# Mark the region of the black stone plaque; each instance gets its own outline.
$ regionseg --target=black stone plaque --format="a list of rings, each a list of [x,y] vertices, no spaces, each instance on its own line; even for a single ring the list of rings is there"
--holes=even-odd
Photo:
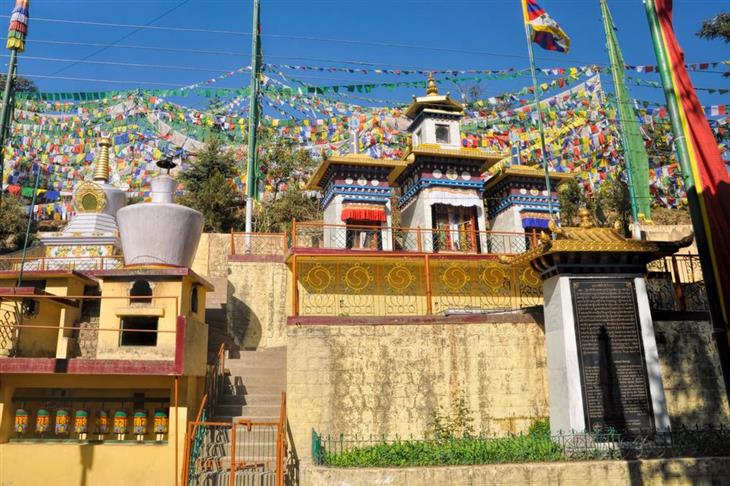
[[[653,416],[634,286],[632,279],[613,278],[571,279],[571,286],[586,424],[587,431],[612,428],[629,436],[633,436],[640,432],[646,433],[654,430]]]

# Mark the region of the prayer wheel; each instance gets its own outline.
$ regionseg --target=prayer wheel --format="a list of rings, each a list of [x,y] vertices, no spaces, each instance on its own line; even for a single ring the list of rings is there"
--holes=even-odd
[[[123,435],[128,433],[128,415],[126,411],[122,410],[118,410],[114,413],[113,422],[113,432],[119,435]]]
[[[154,420],[153,425],[155,434],[163,434],[167,433],[168,429],[168,422],[169,424],[167,413],[163,410],[156,410],[154,414]]]
[[[81,435],[85,435],[88,431],[88,415],[89,415],[87,410],[76,410],[74,418],[74,433]]]
[[[36,432],[41,434],[47,432],[50,426],[50,413],[46,408],[42,408],[37,411],[36,415],[35,430]]]
[[[57,409],[55,417],[55,433],[58,435],[64,435],[69,433],[70,427],[70,415],[68,411],[64,409]]]
[[[96,417],[95,422],[95,433],[99,435],[103,435],[108,434],[110,429],[109,425],[109,416],[107,411],[103,410],[99,410]]]
[[[15,419],[15,428],[14,426],[15,431],[18,435],[22,435],[26,433],[28,425],[29,419],[29,415],[27,411],[21,408],[16,410]]]
[[[136,410],[133,415],[133,433],[138,436],[147,434],[148,415],[146,411],[142,410]]]

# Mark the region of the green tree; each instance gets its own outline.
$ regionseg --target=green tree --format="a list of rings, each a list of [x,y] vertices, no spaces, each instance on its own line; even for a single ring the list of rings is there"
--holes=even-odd
[[[21,92],[37,92],[38,90],[33,81],[29,79],[22,76],[16,76],[15,85],[16,91]],[[6,74],[0,74],[0,85],[4,88],[6,80]]]
[[[285,184],[288,189],[300,186],[308,180],[318,163],[306,150],[294,149],[288,145],[278,143],[268,147],[263,151],[259,164],[259,169],[262,175],[265,175],[267,183],[272,186],[272,198],[276,200]]]
[[[273,200],[273,198],[262,204],[256,214],[255,223],[256,230],[262,232],[287,232],[290,228],[292,219],[299,221],[307,221],[320,220],[322,216],[317,199],[299,188],[291,187],[288,190],[281,192],[279,197]]]
[[[586,205],[586,196],[583,188],[579,182],[575,179],[568,179],[559,189],[560,215],[562,225],[567,226],[574,226],[576,223],[576,218],[580,209]]]
[[[203,214],[205,221],[205,231],[214,232],[227,232],[240,226],[245,204],[240,194],[233,185],[232,181],[236,174],[235,168],[236,164],[232,150],[226,149],[218,138],[212,137],[206,143],[203,149],[198,153],[195,161],[188,170],[182,173],[178,179],[185,185],[185,194],[179,199],[180,203],[197,210]]]
[[[7,195],[2,198],[2,203],[0,206],[0,253],[5,253],[18,250],[22,245],[27,224],[27,216],[23,206],[17,198]]]
[[[727,43],[730,42],[730,12],[724,12],[718,14],[714,17],[705,21],[697,35],[702,38],[710,40],[721,39]],[[730,78],[730,70],[723,75]]]
[[[609,227],[618,224],[625,236],[630,236],[629,226],[631,222],[631,203],[627,183],[619,178],[611,178],[603,181],[598,190],[588,202],[587,206],[593,216],[595,222],[598,226]]]

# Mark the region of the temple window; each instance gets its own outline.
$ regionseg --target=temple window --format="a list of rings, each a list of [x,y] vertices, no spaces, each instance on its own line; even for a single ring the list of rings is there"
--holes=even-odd
[[[479,238],[476,207],[461,207],[442,204],[434,204],[432,208],[433,230],[434,228],[433,241],[434,251],[450,251],[474,253],[479,252]]]
[[[192,287],[191,296],[191,304],[190,302],[191,309],[191,313],[197,313],[198,311],[198,289],[197,285]]]
[[[347,241],[346,248],[351,249],[378,250],[382,250],[382,242],[379,225],[374,227],[377,223],[367,220],[347,220]]]
[[[141,280],[135,280],[129,292],[129,297],[151,297],[149,298],[137,298],[131,299],[131,304],[151,304],[152,288],[149,282],[146,280],[139,279]]]
[[[450,132],[449,125],[443,124],[436,124],[435,128],[436,140],[437,143],[444,143],[446,144],[450,143]]]
[[[157,346],[158,317],[138,316],[131,316],[122,318],[122,331],[120,337],[120,346]]]

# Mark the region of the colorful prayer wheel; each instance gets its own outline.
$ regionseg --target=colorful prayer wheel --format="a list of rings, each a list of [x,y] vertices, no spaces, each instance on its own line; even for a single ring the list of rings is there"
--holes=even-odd
[[[16,410],[15,419],[15,430],[18,435],[25,434],[27,430],[29,419],[29,415],[27,411],[21,408]]]
[[[126,411],[122,410],[118,410],[114,413],[113,422],[113,433],[122,435],[128,433],[128,415]]]
[[[50,426],[50,412],[46,409],[42,408],[37,411],[36,415],[35,430],[38,433],[43,433],[47,432]]]
[[[89,415],[87,410],[76,410],[74,418],[74,432],[80,435],[88,433],[88,415]]]
[[[146,411],[142,410],[136,410],[133,415],[133,433],[136,435],[145,435],[147,432],[148,416]]]
[[[56,411],[55,422],[55,434],[60,435],[68,434],[70,429],[70,415],[68,411],[63,409],[59,409]]]
[[[154,420],[153,425],[155,434],[163,434],[167,433],[168,429],[168,422],[169,424],[167,413],[163,410],[156,410],[154,414]]]
[[[109,416],[108,412],[104,410],[99,410],[96,417],[95,422],[95,434],[101,435],[108,434],[110,429]]]

